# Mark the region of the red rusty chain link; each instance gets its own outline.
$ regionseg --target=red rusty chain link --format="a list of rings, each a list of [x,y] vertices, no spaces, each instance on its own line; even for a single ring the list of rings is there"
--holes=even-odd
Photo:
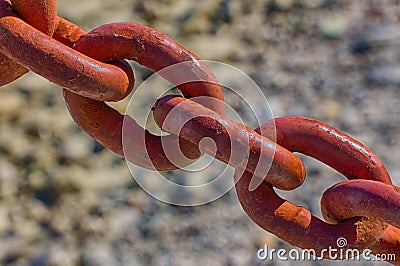
[[[165,130],[170,133],[176,134],[198,146],[203,138],[210,137],[215,141],[217,150],[215,156],[220,160],[230,164],[236,168],[245,169],[253,174],[260,173],[259,177],[271,183],[275,186],[282,189],[293,189],[299,186],[304,181],[305,173],[305,169],[300,159],[287,150],[258,134],[253,130],[243,125],[237,123],[195,102],[181,97],[165,96],[156,102],[153,113],[156,123]],[[271,167],[268,165],[259,165],[259,161],[267,161],[263,158],[270,158],[273,157],[273,161]],[[180,116],[173,115],[171,119],[166,120],[167,116],[172,110]],[[206,147],[203,152],[213,155]],[[189,121],[182,126],[181,119]],[[248,145],[249,147],[248,158],[245,153]],[[235,150],[240,153],[239,156],[235,156]],[[231,144],[231,140],[233,139],[236,144]],[[265,166],[269,169],[261,169]]]
[[[319,252],[330,247],[336,247],[337,238],[344,237],[349,241],[346,248],[369,249],[378,254],[396,254],[396,260],[400,261],[400,213],[400,189],[393,186],[384,165],[374,153],[359,142],[330,126],[316,120],[300,117],[284,117],[271,120],[256,130],[234,122],[224,116],[223,95],[215,77],[208,67],[193,54],[165,35],[149,27],[132,23],[117,23],[105,25],[87,33],[74,24],[56,15],[56,1],[47,0],[11,1],[0,0],[0,86],[12,82],[30,70],[65,88],[63,92],[68,109],[76,123],[91,136],[105,146],[139,166],[157,170],[169,170],[178,169],[176,165],[169,161],[163,149],[162,142],[179,144],[184,155],[193,160],[203,153],[208,153],[236,168],[235,177],[237,194],[244,210],[258,225],[294,245]],[[188,63],[180,73],[170,73],[163,76],[178,87],[186,97],[208,96],[210,100],[198,102],[176,96],[166,96],[158,100],[153,107],[154,120],[162,129],[180,137],[169,136],[159,137],[147,132],[131,118],[125,117],[107,105],[104,101],[117,101],[126,97],[133,89],[134,77],[131,67],[123,59],[133,60],[155,71],[182,62]],[[339,183],[326,191],[321,200],[322,212],[327,223],[315,217],[306,209],[285,201],[275,193],[273,187],[284,189],[293,189],[301,185],[305,177],[304,164],[291,152],[299,152],[315,158],[337,170],[351,180]],[[123,122],[128,129],[129,139],[129,150],[123,149],[122,140]],[[205,136],[213,139],[216,145],[216,153],[200,142]],[[251,192],[248,187],[253,177],[263,180],[261,185]],[[197,81],[184,84],[179,83],[186,78]],[[275,129],[276,143],[270,140]],[[167,119],[171,112],[178,112],[171,119]],[[237,156],[237,151],[246,151],[243,156]],[[136,141],[145,136],[145,143]],[[272,159],[272,165],[263,164]]]
[[[14,10],[19,13],[20,16],[24,18],[27,23],[46,34],[51,36],[54,30],[56,23],[56,5],[55,1],[31,1],[14,0],[12,2],[14,6]],[[7,57],[0,53],[0,86],[7,84],[17,79],[28,72],[28,70]],[[7,2],[1,2],[0,7],[1,17],[6,16],[15,16],[8,7]]]
[[[105,146],[123,156],[122,137],[122,124],[124,117],[101,101],[95,100],[118,100],[123,98],[131,91],[134,82],[132,69],[125,63],[121,61],[112,65],[102,63],[64,45],[76,45],[82,52],[93,53],[92,47],[85,45],[85,39],[94,45],[92,35],[88,34],[72,23],[60,18],[53,39],[43,34],[13,15],[7,2],[2,1],[0,15],[0,50],[4,54],[59,85],[65,86],[64,95],[68,107],[72,116],[78,125],[90,135]],[[222,92],[210,70],[202,62],[197,67],[197,57],[161,33],[141,25],[130,23],[105,25],[102,29],[105,35],[100,36],[94,31],[95,36],[100,37],[98,41],[100,46],[95,55],[100,57],[104,60],[113,61],[118,59],[112,57],[129,57],[157,71],[171,64],[192,60],[197,68],[192,69],[194,75],[202,74],[201,79],[209,82],[198,82],[191,85],[178,86],[186,96],[198,96],[203,95],[223,100]],[[133,119],[128,119],[134,139],[136,135],[146,134],[146,140],[145,147],[136,143],[132,143],[134,152],[125,154],[128,160],[143,167],[160,170],[171,170],[177,168],[167,158],[162,148],[161,138],[144,131]],[[181,139],[184,154],[190,158],[197,158],[200,154],[197,148]],[[131,55],[127,54],[127,49],[121,49],[121,44],[126,45],[132,45],[136,43],[139,49],[133,51]],[[212,102],[209,107],[222,113],[224,108],[220,102]],[[102,45],[103,40],[112,42],[109,47]],[[164,137],[165,141],[176,142],[175,138]],[[154,61],[154,53],[159,57]],[[146,160],[147,154],[152,161]]]
[[[250,181],[253,176],[252,168],[247,167],[244,173],[237,166],[235,175],[236,189],[240,202],[246,212],[258,225],[293,245],[306,249],[314,249],[317,253],[329,247],[335,248],[337,239],[344,236],[348,242],[346,248],[363,250],[370,247],[374,252],[382,254],[396,254],[396,258],[400,258],[400,230],[390,225],[383,236],[386,225],[382,222],[378,212],[374,214],[375,208],[349,204],[346,199],[353,199],[353,194],[360,191],[348,189],[343,193],[337,194],[328,190],[323,198],[323,209],[327,215],[334,213],[337,220],[343,222],[336,224],[328,224],[315,217],[306,209],[294,205],[282,199],[274,192],[273,187],[286,188],[300,185],[291,173],[292,168],[285,165],[287,159],[295,161],[291,158],[280,156],[279,149],[285,148],[293,152],[299,152],[315,158],[325,163],[343,174],[350,179],[363,179],[392,188],[391,194],[380,198],[380,203],[371,206],[381,207],[385,205],[385,211],[391,211],[400,209],[400,194],[396,193],[398,189],[393,187],[386,169],[378,157],[370,150],[361,143],[328,125],[316,120],[302,117],[283,117],[269,121],[255,131],[264,135],[265,139],[272,138],[276,128],[277,152],[274,157],[274,161],[268,175],[264,177],[265,182],[253,191],[249,190]],[[226,146],[229,138],[248,138],[252,144],[250,150],[260,149],[254,141],[254,131],[239,125],[192,101],[176,96],[166,96],[156,102],[154,109],[154,117],[157,124],[165,130],[171,133],[177,133],[175,128],[181,128],[179,119],[165,119],[172,110],[187,116],[196,118],[184,125],[180,130],[180,136],[198,145],[200,139],[204,137],[211,137],[217,144],[217,158],[223,160],[229,150]],[[378,198],[377,194],[382,191],[373,186],[369,185],[370,191],[364,190],[359,197],[358,202],[367,199],[373,200]],[[218,126],[205,127],[210,124],[210,119],[217,125],[223,125],[227,128],[234,127],[239,130],[232,136],[222,134],[213,130]],[[393,225],[399,225],[395,215],[388,215],[382,220]],[[249,157],[249,165],[253,161]],[[353,217],[366,217],[361,219]],[[335,213],[342,211],[339,215]],[[341,208],[342,204],[346,207]]]

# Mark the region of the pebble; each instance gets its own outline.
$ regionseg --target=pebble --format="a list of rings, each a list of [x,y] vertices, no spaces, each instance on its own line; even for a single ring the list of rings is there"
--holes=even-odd
[[[39,234],[41,231],[39,225],[35,222],[36,221],[19,219],[14,221],[13,226],[12,226],[15,232],[18,237],[27,239],[32,238]]]
[[[327,38],[333,39],[337,39],[341,37],[342,37],[345,32],[345,31],[347,24],[345,20],[342,15],[337,15],[337,16],[325,18],[319,23],[319,28],[321,35]]]
[[[17,171],[16,167],[12,164],[6,161],[2,160],[0,160],[0,195],[1,195],[5,198],[11,198],[15,196],[18,190],[18,181],[17,183],[18,178]]]
[[[295,2],[295,0],[274,0],[273,2],[273,6],[278,9],[287,11],[288,10],[289,10],[294,6]]]
[[[351,34],[350,37],[351,48],[354,53],[361,53],[370,50],[371,48],[393,44],[398,44],[400,40],[400,31],[397,24],[385,23],[387,24],[380,24],[367,27],[364,28]]]
[[[367,74],[367,78],[369,81],[378,83],[386,86],[390,84],[398,86],[400,85],[400,64],[396,64],[398,65],[393,65],[379,66],[372,68],[370,72]]]
[[[325,1],[323,0],[306,0],[304,1],[303,2],[304,6],[308,8],[315,8],[319,7],[323,5]]]
[[[92,139],[87,136],[80,134],[71,134],[63,141],[62,146],[63,144],[62,149],[63,156],[64,156],[71,159],[76,160],[84,159],[90,155],[94,144]]]
[[[21,94],[13,92],[9,92],[7,91],[3,93],[2,94],[0,98],[0,112],[2,116],[7,115],[13,115],[17,114],[20,110],[24,108],[26,103]]]
[[[79,257],[77,253],[69,250],[64,247],[59,245],[55,245],[47,249],[43,252],[32,259],[30,263],[32,265],[61,265],[70,266],[77,265],[79,260]]]
[[[112,254],[112,250],[110,250],[110,248],[105,245],[94,245],[90,247],[89,247],[84,250],[83,249],[82,260],[83,264],[88,265],[97,265],[102,266],[117,265],[118,261],[116,257]]]
[[[187,45],[189,49],[195,51],[198,56],[204,60],[213,60],[218,61],[224,58],[228,58],[235,55],[236,52],[241,49],[242,46],[238,39],[227,36],[224,38],[217,38],[214,36],[203,36],[199,35],[191,38],[191,41]]]
[[[126,232],[129,231],[133,230],[137,227],[141,217],[141,214],[139,210],[131,208],[124,208],[120,209],[114,210],[110,212],[110,217],[118,217],[116,218],[111,218],[109,224],[109,233],[111,237],[123,237]]]
[[[8,228],[9,228],[10,224],[7,215],[8,217],[8,209],[6,205],[4,204],[0,204],[0,217],[2,217],[2,219],[0,219],[0,235],[3,235]]]

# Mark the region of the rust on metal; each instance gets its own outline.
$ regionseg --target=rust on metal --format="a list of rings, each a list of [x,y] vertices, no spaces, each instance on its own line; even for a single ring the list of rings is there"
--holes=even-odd
[[[0,3],[0,17],[9,16],[17,17],[12,11],[12,10],[16,11],[26,22],[35,28],[50,36],[52,36],[54,30],[57,22],[57,18],[56,13],[57,13],[56,2],[55,0],[41,0],[37,1],[31,0],[15,0],[11,1],[13,5],[11,6],[8,2],[1,0]],[[15,61],[0,53],[0,86],[5,85],[17,79],[27,73],[29,70],[19,64]]]
[[[80,28],[80,27],[73,23],[63,18],[59,17],[58,16],[58,20],[57,27],[53,35],[53,38],[58,41],[69,47],[72,47],[75,42],[83,35],[87,33],[86,32]]]
[[[80,96],[64,89],[64,97],[69,111],[76,123],[86,132],[100,143],[114,152],[122,156],[131,162],[145,168],[162,171],[169,170],[176,170],[178,167],[168,159],[163,148],[162,141],[166,143],[170,143],[174,146],[178,145],[177,139],[170,136],[166,136],[162,139],[158,136],[156,136],[145,130],[133,119],[129,117],[125,117],[105,103]],[[187,141],[179,139],[183,154],[188,158],[195,159],[199,157],[200,153],[197,147]],[[122,143],[123,123],[126,123],[130,141],[129,148],[124,151]],[[185,163],[189,165],[192,161]],[[145,139],[145,143],[140,142]],[[186,162],[176,162],[182,164]]]
[[[294,152],[299,152],[309,156],[313,157],[337,170],[349,179],[364,179],[375,180],[391,184],[390,176],[381,160],[368,148],[360,142],[329,125],[320,121],[314,119],[303,117],[288,117],[277,118],[269,121],[255,131],[260,132],[271,138],[274,137],[279,144]],[[276,137],[275,134],[275,127],[276,129]],[[271,136],[272,132],[275,135]]]
[[[371,180],[351,180],[339,183],[324,192],[321,202],[322,213],[326,221],[335,222],[341,221],[351,217],[360,216],[369,217],[375,219],[379,219],[395,226],[400,227],[400,212],[391,210],[400,210],[400,188],[380,182]]]
[[[103,145],[118,154],[126,157],[129,161],[146,168],[156,170],[173,170],[178,168],[177,165],[187,165],[200,156],[199,149],[188,141],[171,136],[160,137],[152,134],[141,127],[130,117],[122,115],[103,102],[83,97],[73,93],[65,89],[63,94],[69,111],[72,117],[78,126]],[[76,25],[61,18],[58,27],[54,35],[55,38],[66,45],[71,46],[76,43],[75,48],[86,54],[93,51],[93,48],[86,50],[85,45],[80,43],[85,43],[87,34]],[[188,89],[182,88],[188,96],[195,96],[199,95],[206,96],[213,98],[223,99],[221,88],[215,86],[215,76],[209,75],[209,81],[205,85],[199,82],[195,84]],[[124,58],[131,59],[136,59],[126,55],[126,51],[119,55],[124,50],[118,50],[118,46],[108,47],[104,46],[95,56],[96,60],[113,61]],[[162,142],[176,146],[177,142],[182,149],[182,153],[187,157],[181,161],[170,162],[163,149]],[[127,131],[130,135],[128,148],[124,150],[122,143],[123,123],[129,124]],[[160,56],[168,57],[168,54],[162,55],[170,51],[170,46],[179,47],[175,42],[166,42],[159,47],[160,51]],[[156,70],[161,69],[164,65],[159,66],[153,63],[150,66],[146,65],[150,59],[143,59],[138,62]],[[116,57],[112,58],[102,56],[102,52],[110,51]],[[201,65],[201,71],[207,73],[211,73],[207,66]],[[214,106],[218,111],[224,112],[219,103]],[[119,63],[121,68],[130,68],[128,64]],[[191,54],[192,58],[197,58],[195,55]],[[163,35],[168,41],[169,37]],[[148,57],[153,56],[149,53]],[[114,45],[119,44],[116,41]],[[166,63],[160,61],[160,64]],[[140,142],[143,138],[144,142]],[[135,24],[140,29],[139,25]]]
[[[21,18],[27,23],[38,30],[49,36],[52,36],[56,26],[58,18],[57,17],[57,9],[55,0],[11,0],[13,8],[19,16]]]
[[[321,254],[321,251],[330,247],[337,247],[336,240],[343,236],[348,242],[347,248],[351,249],[356,248],[362,250],[367,248],[376,243],[381,236],[385,228],[384,223],[364,218],[354,218],[338,224],[330,224],[323,221],[312,215],[310,211],[302,207],[297,206],[283,199],[277,195],[272,187],[269,183],[264,182],[253,191],[249,191],[248,187],[252,177],[251,173],[246,172],[242,175],[235,175],[236,182],[236,191],[240,202],[244,210],[254,222],[264,229],[274,234],[283,240],[295,246],[305,249],[314,249],[318,256],[324,255],[328,257],[328,254]]]
[[[202,104],[222,114],[224,113],[223,96],[221,88],[211,70],[195,55],[178,44],[169,37],[158,31],[143,25],[132,23],[114,23],[101,26],[93,30],[79,39],[74,45],[75,49],[82,52],[91,57],[101,61],[111,61],[123,59],[128,59],[133,60],[149,68],[154,71],[158,71],[172,65],[185,62],[184,66],[178,71],[170,72],[166,70],[164,77],[173,84],[178,86],[178,87],[186,97],[208,96],[221,101],[210,101]],[[189,80],[196,80],[197,82],[184,83]]]
[[[393,260],[387,261],[394,264],[399,265],[400,263],[400,229],[396,227],[389,225],[387,229],[384,232],[382,236],[376,244],[370,247],[370,248],[374,253],[379,254],[394,254],[396,255],[395,260]]]
[[[249,191],[248,187],[251,177],[249,172],[242,175],[236,174],[236,188],[239,200],[247,214],[261,227],[290,243],[302,248],[312,248],[317,251],[336,246],[336,240],[340,237],[345,237],[348,241],[348,248],[356,248],[362,250],[371,247],[379,240],[387,226],[377,215],[367,215],[363,218],[356,218],[362,213],[350,213],[345,217],[339,217],[341,222],[336,224],[328,224],[315,217],[307,210],[284,200],[277,195],[271,185],[265,182],[254,191]],[[375,154],[358,141],[320,121],[302,117],[284,117],[271,120],[256,130],[267,137],[276,130],[276,142],[291,151],[304,153],[321,161],[352,178],[361,178],[355,181],[383,182],[385,186],[391,187],[390,178],[383,164]],[[326,197],[325,201],[334,206],[340,206],[339,197],[343,198],[345,193],[339,196],[332,192],[332,195],[338,196],[333,200]],[[337,160],[351,160],[341,164]],[[356,173],[353,167],[358,167]],[[378,167],[369,167],[376,164]],[[342,210],[347,210],[349,205]],[[371,179],[375,181],[361,179]]]
[[[32,27],[17,17],[5,16],[0,19],[0,51],[8,57],[16,61],[29,69],[55,83],[83,96],[98,100],[109,101],[115,101],[123,99],[129,94],[133,87],[132,76],[134,72],[127,73],[117,66],[100,62],[82,54],[66,46]]]
[[[351,217],[368,217],[376,220],[380,220],[386,222],[388,226],[378,243],[371,248],[375,252],[381,254],[394,254],[399,261],[400,259],[400,224],[400,192],[400,188],[392,185],[372,180],[349,180],[337,184],[325,191],[321,199],[321,209],[325,220],[335,223],[345,220]]]
[[[211,138],[216,144],[216,158],[238,168],[245,169],[250,172],[260,174],[259,178],[264,179],[280,189],[293,189],[302,184],[305,176],[305,169],[300,159],[287,150],[276,144],[269,139],[265,138],[258,134],[253,130],[243,125],[237,123],[211,110],[196,102],[177,96],[165,96],[157,101],[153,108],[155,122],[164,130],[179,136],[199,146],[201,140],[206,137]],[[178,115],[171,115],[172,119],[166,119],[169,114],[173,110]],[[259,161],[267,162],[272,160],[272,164],[260,165]],[[204,151],[212,155],[215,155],[205,146]],[[187,122],[182,126],[182,120]]]

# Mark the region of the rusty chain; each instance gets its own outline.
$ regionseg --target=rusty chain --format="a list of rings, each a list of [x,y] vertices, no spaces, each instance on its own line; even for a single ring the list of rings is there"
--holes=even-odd
[[[162,142],[178,144],[186,157],[195,160],[203,153],[210,153],[218,159],[235,167],[235,186],[240,203],[247,214],[261,227],[293,245],[306,249],[313,249],[320,253],[329,246],[335,246],[338,238],[345,237],[349,243],[345,248],[369,249],[378,254],[396,254],[396,264],[400,259],[400,188],[393,186],[384,164],[373,152],[355,139],[320,121],[302,117],[284,117],[271,120],[255,130],[225,118],[222,91],[210,69],[193,54],[162,33],[146,26],[132,23],[116,23],[104,25],[87,33],[71,22],[57,16],[56,0],[0,0],[0,85],[5,85],[19,78],[30,70],[63,87],[63,94],[70,114],[79,127],[104,146],[139,166],[159,171],[177,169],[176,163],[170,162],[163,149]],[[134,75],[131,67],[124,59],[133,60],[155,71],[184,61],[189,65],[178,73],[165,74],[164,78],[177,86],[186,98],[175,96],[166,96],[157,100],[152,109],[156,124],[173,135],[159,137],[145,130],[130,117],[125,117],[107,105],[104,101],[118,101],[126,97],[132,90],[134,83]],[[315,217],[305,208],[296,206],[278,196],[273,187],[290,190],[301,185],[306,175],[303,163],[293,152],[298,152],[312,157],[332,167],[351,180],[339,183],[325,191],[321,200],[321,206],[325,222]],[[128,143],[132,148],[123,150],[122,139],[123,122],[125,123],[132,140]],[[199,144],[206,137],[213,139],[216,145],[216,154]],[[253,176],[264,181],[254,190],[249,190],[249,185]],[[246,158],[232,156],[234,150],[249,150]],[[199,81],[183,84],[179,81],[189,76]],[[209,100],[200,103],[189,98],[207,96]],[[267,169],[261,162],[272,158],[272,165]],[[145,144],[136,143],[137,137],[145,135]],[[172,110],[178,114],[171,119],[166,119]],[[273,140],[272,132],[276,132],[276,144]]]

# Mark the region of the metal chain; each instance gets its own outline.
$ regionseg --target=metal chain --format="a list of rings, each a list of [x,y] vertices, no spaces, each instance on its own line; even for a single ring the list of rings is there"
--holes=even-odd
[[[203,153],[208,153],[235,167],[235,186],[240,203],[251,219],[263,228],[293,245],[306,249],[315,249],[319,255],[329,246],[335,246],[338,238],[345,237],[349,243],[345,248],[369,249],[378,254],[396,254],[396,260],[391,263],[400,262],[400,188],[393,186],[384,164],[373,152],[355,139],[320,121],[303,117],[284,117],[271,120],[254,131],[225,117],[222,91],[210,69],[196,56],[159,31],[134,23],[117,23],[104,25],[87,33],[71,22],[56,16],[56,0],[19,1],[0,0],[0,86],[10,83],[31,70],[64,88],[63,93],[70,114],[79,127],[103,145],[137,165],[154,170],[173,170],[189,164]],[[133,60],[153,70],[158,71],[174,64],[185,62],[185,67],[174,73],[166,72],[163,77],[178,87],[186,98],[175,96],[166,96],[157,100],[152,109],[156,124],[173,135],[160,137],[151,134],[129,117],[125,117],[107,105],[104,101],[119,101],[130,93],[134,84],[134,75],[131,67],[124,59]],[[321,200],[321,207],[326,223],[312,215],[307,209],[296,206],[278,196],[274,191],[274,187],[290,190],[301,185],[306,175],[303,163],[293,152],[299,152],[315,158],[335,169],[351,180],[339,183],[325,191]],[[189,160],[171,163],[163,149],[163,142],[178,145]],[[200,143],[205,136],[213,139],[216,144],[216,154]],[[122,143],[123,124],[132,140],[128,143],[130,148],[124,150]],[[253,190],[248,189],[253,177],[262,180],[262,184]],[[189,77],[197,81],[181,85],[182,80]],[[208,100],[199,102],[190,98],[207,96]],[[166,119],[173,110],[175,114],[172,119]],[[144,142],[137,141],[142,135],[146,138]],[[276,144],[273,140],[272,132],[276,132]],[[264,164],[267,160],[272,160],[272,165]],[[183,125],[181,121],[190,121]]]

